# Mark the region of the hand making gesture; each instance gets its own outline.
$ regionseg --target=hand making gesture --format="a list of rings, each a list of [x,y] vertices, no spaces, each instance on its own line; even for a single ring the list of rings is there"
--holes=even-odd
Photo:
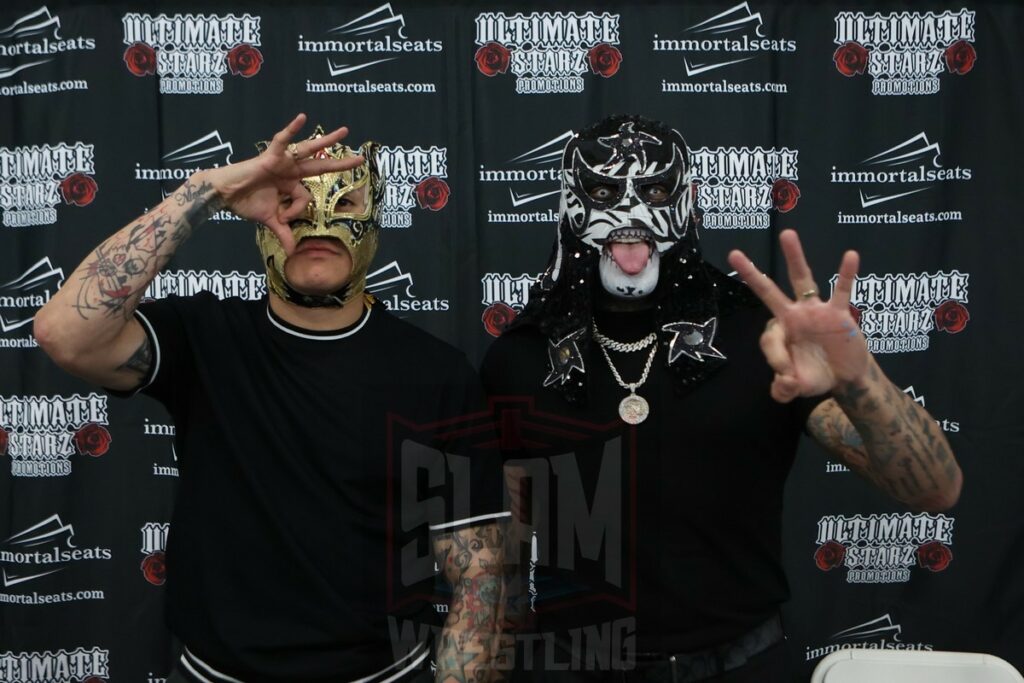
[[[775,372],[770,394],[776,401],[787,402],[799,396],[819,395],[832,390],[840,383],[850,382],[862,378],[872,360],[864,339],[849,309],[850,298],[859,263],[859,255],[854,251],[846,251],[839,266],[838,279],[831,298],[827,301],[822,300],[795,230],[784,230],[779,237],[795,299],[790,298],[739,250],[733,250],[728,257],[728,262],[774,315],[761,337],[760,344],[768,362]]]
[[[260,155],[242,162],[209,171],[206,179],[212,184],[228,208],[241,217],[262,223],[274,232],[281,241],[287,254],[291,254],[295,245],[289,223],[300,215],[312,197],[300,181],[306,177],[353,168],[362,163],[364,158],[358,156],[342,160],[312,158],[317,151],[333,145],[348,136],[348,128],[341,127],[319,138],[292,143],[292,139],[299,133],[306,121],[306,114],[299,114],[283,129],[274,135],[267,148]]]

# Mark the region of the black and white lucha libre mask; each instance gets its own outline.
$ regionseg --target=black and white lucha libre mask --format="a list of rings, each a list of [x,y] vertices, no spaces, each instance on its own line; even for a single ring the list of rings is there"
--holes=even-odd
[[[688,228],[693,201],[690,164],[686,144],[678,132],[655,122],[637,118],[611,120],[574,137],[566,146],[562,160],[562,189],[560,213],[575,236],[601,254],[598,269],[603,287],[612,295],[625,298],[640,298],[651,294],[657,286],[661,256],[683,238]]]

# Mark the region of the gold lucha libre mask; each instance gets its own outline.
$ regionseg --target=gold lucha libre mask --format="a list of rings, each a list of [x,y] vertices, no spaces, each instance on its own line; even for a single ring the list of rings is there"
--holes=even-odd
[[[271,291],[287,301],[307,307],[341,306],[364,293],[367,272],[378,246],[379,216],[384,187],[377,162],[378,143],[369,140],[355,150],[339,143],[318,152],[315,157],[341,159],[362,155],[364,164],[348,170],[303,178],[302,185],[313,195],[303,214],[290,222],[296,246],[304,237],[335,238],[340,240],[351,256],[352,270],[348,282],[338,291],[325,295],[311,295],[298,292],[289,284],[285,275],[286,254],[279,238],[268,227],[258,224],[256,238],[267,272],[267,284]],[[334,212],[342,197],[351,192],[356,192],[365,187],[365,208],[358,213]],[[311,139],[323,136],[324,130],[318,125]],[[265,142],[257,145],[261,152],[268,146]]]

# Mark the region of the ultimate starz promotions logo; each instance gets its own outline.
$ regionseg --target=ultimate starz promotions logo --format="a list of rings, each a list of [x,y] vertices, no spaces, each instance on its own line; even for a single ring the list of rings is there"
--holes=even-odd
[[[251,301],[262,299],[266,291],[265,274],[250,271],[245,273],[237,271],[226,272],[216,271],[176,270],[178,271],[161,271],[149,284],[144,294],[144,299],[162,299],[170,295],[191,296],[201,292],[210,292],[222,299],[236,297]]]
[[[53,266],[48,257],[44,257],[20,275],[0,285],[0,348],[29,348],[38,346],[29,326],[39,308],[46,304],[63,283],[65,277],[62,269]]]
[[[96,49],[96,39],[82,37],[66,38],[59,35],[62,28],[59,16],[52,15],[46,6],[20,17],[0,31],[0,96],[43,94],[73,90],[88,90],[88,81],[78,79],[72,80],[37,82],[27,82],[25,77],[42,73],[34,68],[50,63],[63,54]]]
[[[508,327],[525,307],[529,300],[529,291],[538,276],[526,274],[516,276],[506,273],[487,273],[481,280],[483,288],[482,304],[486,307],[481,317],[485,329],[490,336],[497,337]]]
[[[935,647],[930,643],[912,642],[904,642],[902,625],[894,622],[892,616],[887,613],[882,616],[840,631],[831,636],[831,643],[817,647],[805,646],[805,662],[812,662],[834,652],[846,650],[889,650],[932,651]]]
[[[770,210],[785,213],[795,209],[801,195],[798,185],[798,151],[785,148],[719,148],[698,148],[690,154],[697,191],[696,200],[700,226],[707,229],[768,229],[771,223]]]
[[[141,534],[142,538],[140,551],[145,556],[140,565],[140,569],[145,579],[153,585],[160,586],[165,583],[166,575],[165,556],[166,542],[170,524],[164,523],[148,522],[141,527]]]
[[[850,184],[858,186],[859,213],[837,212],[837,224],[903,224],[960,221],[964,215],[958,210],[905,212],[901,209],[892,209],[882,205],[937,189],[942,192],[954,181],[966,182],[973,179],[973,169],[959,166],[945,168],[939,160],[942,153],[938,142],[931,142],[926,133],[922,131],[889,148],[863,159],[853,170],[839,170],[833,165],[829,179],[832,184]],[[948,199],[948,195],[943,195],[943,204]]]
[[[677,38],[664,38],[657,34],[653,35],[652,46],[654,52],[682,52],[686,77],[691,80],[684,82],[669,82],[663,79],[660,88],[661,92],[701,93],[787,93],[787,83],[761,82],[735,82],[719,76],[719,70],[750,61],[764,55],[794,53],[797,49],[796,40],[767,38],[764,32],[764,23],[760,12],[754,13],[746,1],[684,29]]]
[[[816,542],[819,546],[814,555],[814,562],[820,571],[827,572],[840,567],[847,567],[847,583],[900,583],[909,581],[911,569],[916,566],[931,572],[945,571],[953,558],[952,551],[954,519],[941,514],[890,513],[851,517],[839,516],[825,516],[819,519]]]
[[[359,81],[333,82],[320,82],[306,81],[306,93],[434,93],[438,89],[435,82],[414,83],[373,81],[361,78],[360,72],[376,65],[395,61],[406,55],[413,55],[415,60],[420,61],[424,55],[442,53],[443,41],[434,39],[410,39],[406,34],[406,23],[403,13],[396,14],[390,2],[378,7],[344,23],[326,30],[324,36],[318,39],[307,39],[303,34],[298,36],[298,53],[327,54],[326,63],[329,75],[333,78],[352,78],[355,73],[360,76]]]
[[[512,208],[517,209],[548,197],[555,197],[560,191],[562,149],[574,134],[572,130],[568,130],[560,135],[506,161],[501,168],[487,168],[481,163],[477,181],[484,183],[506,183]],[[499,212],[488,209],[487,223],[558,223],[558,214],[554,208],[543,210]],[[550,206],[555,206],[558,202],[553,199]]]
[[[57,220],[56,206],[61,203],[82,207],[92,204],[98,191],[98,185],[93,176],[95,172],[93,154],[94,146],[79,142],[70,145],[63,142],[57,145],[38,145],[10,148],[0,147],[0,207],[3,211],[3,226],[18,227],[55,224]]]
[[[872,95],[916,95],[937,93],[940,88],[939,75],[944,72],[963,75],[973,70],[978,55],[973,45],[975,37],[975,12],[962,8],[957,12],[946,11],[942,14],[907,12],[868,15],[861,12],[840,12],[835,19],[836,29],[834,42],[839,46],[832,57],[836,67],[843,76],[850,77],[866,73],[872,76]]]
[[[125,49],[123,60],[128,71],[136,77],[158,75],[160,94],[220,94],[223,90],[223,78],[227,73],[249,79],[261,70],[263,56],[260,50],[260,17],[249,15],[159,15],[129,13],[122,18]]]
[[[0,652],[0,679],[6,683],[95,683],[106,680],[110,678],[109,661],[110,655],[109,650],[96,647],[87,648],[80,647],[71,651],[66,650],[35,652]]]
[[[393,261],[388,264],[367,274],[366,283],[366,290],[378,298],[389,311],[399,313],[414,311],[437,312],[450,310],[450,300],[437,298],[429,299],[421,299],[412,292],[413,281],[412,274],[403,272],[397,261]]]
[[[112,438],[107,429],[107,396],[91,392],[88,396],[0,396],[0,456],[5,455],[11,457],[12,476],[29,477],[67,476],[71,473],[70,455],[76,454],[100,457],[108,451]]]
[[[381,205],[381,215],[380,220],[382,228],[407,228],[412,226],[411,210],[416,207],[433,212],[441,211],[449,201],[451,190],[447,182],[447,148],[432,146],[427,149],[418,146],[411,148],[382,146],[378,152],[378,162],[381,174],[385,180],[385,195]]]
[[[856,278],[850,300],[851,311],[866,339],[869,350],[873,353],[898,353],[928,350],[929,344],[929,331],[936,329],[951,334],[958,334],[964,330],[971,316],[967,307],[969,274],[955,270],[948,272],[905,274],[865,274]],[[838,279],[837,275],[831,278],[830,282],[833,292]]]
[[[618,73],[623,57],[618,48],[619,40],[619,15],[605,12],[600,15],[553,12],[508,15],[503,13],[487,12],[476,16],[476,43],[479,47],[474,57],[478,70],[486,76],[491,77],[511,71],[516,77],[516,92],[520,94],[577,93],[584,90],[584,74],[589,72],[608,79]]]

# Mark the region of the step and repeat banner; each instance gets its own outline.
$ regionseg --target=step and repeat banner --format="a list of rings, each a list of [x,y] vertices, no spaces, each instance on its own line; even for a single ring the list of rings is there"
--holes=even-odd
[[[171,420],[150,398],[118,399],[61,372],[44,356],[32,336],[32,319],[95,244],[157,203],[196,170],[241,161],[300,110],[326,127],[349,125],[352,142],[378,139],[387,182],[381,243],[369,285],[389,310],[466,350],[474,362],[528,301],[530,283],[547,261],[556,231],[559,152],[574,131],[611,113],[641,113],[679,128],[692,152],[705,257],[722,268],[729,248],[741,247],[775,276],[783,276],[775,238],[783,227],[799,230],[821,291],[829,291],[842,250],[859,249],[863,263],[851,302],[872,350],[891,379],[939,421],[962,465],[966,481],[960,505],[943,514],[917,514],[894,504],[809,443],[803,447],[786,489],[785,560],[794,596],[785,613],[791,658],[805,675],[828,653],[842,648],[986,650],[1024,667],[1024,449],[1020,214],[1024,88],[1017,70],[1024,37],[1024,8],[1010,2],[650,2],[642,3],[377,1],[208,3],[163,1],[156,3],[5,3],[0,12],[0,579],[0,681],[162,681],[171,669],[175,647],[163,624],[164,549],[178,473]],[[194,234],[149,288],[152,298],[203,291],[255,300],[266,294],[252,226],[223,210]],[[239,568],[260,558],[256,547]]]

